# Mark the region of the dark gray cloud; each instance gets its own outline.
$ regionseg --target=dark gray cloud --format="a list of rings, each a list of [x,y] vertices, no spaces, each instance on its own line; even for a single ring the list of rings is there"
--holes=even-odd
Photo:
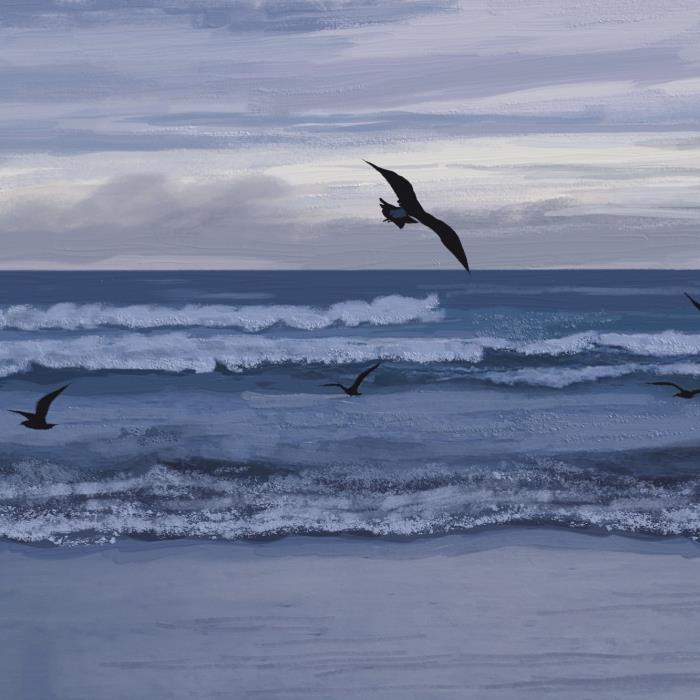
[[[415,176],[427,203],[450,203],[440,214],[461,231],[477,266],[623,263],[639,256],[651,265],[694,256],[693,225],[685,217],[697,171],[692,156],[700,129],[700,57],[694,37],[700,9],[690,0],[587,4],[545,0],[532,4],[501,0],[117,0],[0,0],[0,156],[0,229],[6,262],[38,259],[85,265],[124,255],[184,260],[198,257],[269,261],[269,266],[392,267],[452,264],[431,233],[418,227],[400,233],[376,219],[376,181],[369,202],[368,176],[358,160],[363,156]],[[231,181],[231,172],[283,172],[290,184],[264,177]]]
[[[0,152],[8,154],[23,154],[40,152],[54,155],[83,154],[97,152],[152,152],[176,149],[216,149],[230,146],[232,139],[223,135],[184,133],[141,133],[119,132],[118,127],[102,132],[91,129],[64,128],[56,121],[35,120],[26,122],[9,120],[5,122],[0,121]],[[251,140],[241,138],[239,142],[241,146]]]
[[[176,266],[193,258],[229,262],[234,267],[262,261],[279,267],[342,268],[450,268],[454,262],[431,231],[419,226],[400,231],[381,222],[381,218],[345,218],[309,225],[296,207],[295,190],[279,178],[251,177],[220,185],[183,185],[159,175],[135,175],[119,178],[95,189],[78,202],[68,205],[44,199],[25,200],[0,214],[0,237],[5,265],[27,260],[56,264],[89,265],[133,255],[144,261],[166,259]],[[682,265],[684,253],[697,239],[696,223],[689,221],[602,214],[570,215],[571,198],[555,198],[500,207],[434,211],[456,228],[475,267],[537,267],[579,265],[623,265],[636,262],[641,266]]]
[[[35,119],[30,121],[0,120],[0,152],[18,154],[39,151],[58,155],[110,151],[151,152],[179,149],[236,149],[275,145],[322,148],[330,150],[361,146],[367,148],[385,147],[396,141],[418,141],[424,143],[437,139],[555,134],[626,133],[633,129],[636,133],[668,133],[700,130],[700,111],[696,119],[669,124],[626,122],[609,123],[603,115],[575,114],[561,117],[533,116],[511,116],[499,114],[433,114],[388,111],[360,115],[349,113],[325,115],[256,115],[248,113],[175,113],[160,115],[133,116],[125,119],[113,119],[99,130],[87,128],[67,128],[59,121]],[[605,179],[606,173],[617,179],[624,176],[617,168],[579,165],[553,166],[549,170],[584,178]],[[685,138],[676,140],[649,140],[641,143],[656,148],[681,149],[699,148],[700,139]],[[517,166],[538,173],[546,169],[542,166]],[[648,170],[627,173],[629,177],[649,175]]]
[[[675,49],[664,46],[591,52],[561,53],[557,55],[505,54],[498,57],[464,53],[458,55],[435,52],[428,56],[394,57],[389,53],[380,59],[355,57],[351,62],[329,61],[310,72],[295,72],[279,67],[285,78],[282,84],[278,78],[262,80],[251,96],[251,108],[259,112],[284,113],[305,112],[312,109],[331,111],[373,108],[379,110],[397,109],[409,102],[474,99],[550,86],[611,81],[633,81],[639,85],[698,76],[698,67],[683,60]],[[604,108],[589,103],[586,107],[593,118],[604,113]]]
[[[236,31],[259,30],[282,32],[305,32],[352,27],[397,21],[420,14],[457,9],[457,0],[335,0],[61,0],[5,0],[0,7],[0,26],[64,25],[71,23],[80,25],[101,24],[123,21],[138,22],[156,21],[163,16],[187,18],[193,27],[205,29],[228,28]]]
[[[105,97],[115,95],[132,95],[136,92],[146,91],[153,86],[135,76],[127,76],[109,68],[99,67],[86,62],[78,62],[69,64],[28,66],[3,66],[0,62],[0,100],[7,101],[36,102],[41,103],[50,100],[57,100],[67,102],[84,99],[88,94],[91,100],[97,101]]]
[[[642,49],[563,55],[559,57],[510,55],[494,61],[489,57],[470,55],[435,55],[402,59],[346,59],[331,55],[311,72],[302,61],[276,58],[241,61],[222,52],[217,63],[194,55],[191,60],[156,54],[147,66],[129,57],[86,54],[91,60],[0,66],[0,99],[15,104],[0,115],[0,151],[21,153],[35,150],[62,153],[108,150],[151,151],[178,148],[232,148],[263,144],[302,144],[332,149],[357,145],[376,146],[394,141],[424,141],[435,138],[564,133],[694,131],[700,130],[699,98],[675,99],[671,110],[663,97],[656,98],[660,108],[649,103],[574,103],[528,113],[514,108],[506,113],[475,107],[460,112],[436,109],[419,112],[403,108],[408,101],[471,100],[574,81],[632,81],[640,85],[647,81],[695,76],[698,68],[681,60],[668,46]],[[240,111],[172,109],[172,103],[217,106],[220,97],[245,105]],[[41,106],[63,104],[63,119],[47,120]],[[166,105],[167,111],[148,111],[138,105]],[[121,114],[110,114],[114,101],[122,103]],[[84,103],[99,129],[80,111],[87,109]]]
[[[693,150],[700,149],[700,136],[693,136],[682,138],[650,139],[641,142],[640,145],[647,146],[652,148],[678,150]],[[691,131],[693,129],[686,129],[687,131]]]
[[[275,240],[265,246],[260,231],[275,232],[282,238],[286,227],[278,222],[290,217],[289,209],[284,207],[284,200],[290,192],[289,186],[280,178],[252,176],[228,183],[184,185],[158,174],[136,174],[115,179],[94,189],[76,203],[57,202],[47,197],[23,198],[4,211],[0,219],[5,260],[34,259],[81,262],[92,262],[120,255],[216,255],[228,253],[232,257],[257,258],[266,252],[274,254]]]
[[[494,231],[494,235],[481,237],[474,242],[474,248],[485,267],[637,267],[641,268],[698,266],[698,259],[688,254],[697,239],[697,222],[633,216],[598,215],[567,216],[565,220],[554,218],[545,225],[519,226],[507,226]]]
[[[640,131],[686,131],[700,127],[700,114],[690,115],[682,121],[676,120],[673,124],[639,123],[634,120],[610,122],[604,111],[588,109],[556,116],[540,115],[512,115],[484,112],[478,113],[458,113],[414,112],[403,110],[393,110],[357,113],[303,114],[261,114],[246,112],[196,112],[157,114],[131,117],[127,121],[157,127],[187,126],[192,127],[223,128],[232,127],[258,130],[262,134],[275,130],[284,130],[305,136],[310,134],[335,136],[344,133],[360,137],[364,134],[383,133],[402,133],[434,131],[438,136],[484,136],[529,133],[566,133],[625,132],[633,129]]]

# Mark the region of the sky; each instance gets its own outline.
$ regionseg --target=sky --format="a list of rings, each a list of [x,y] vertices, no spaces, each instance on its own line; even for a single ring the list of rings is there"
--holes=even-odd
[[[0,232],[2,269],[303,269],[460,268],[432,232],[419,225],[400,229],[382,221],[377,198],[394,199],[388,186],[363,158],[409,177],[424,207],[457,229],[473,268],[638,267],[700,268],[700,3],[696,0],[211,0],[1,0],[0,5]]]

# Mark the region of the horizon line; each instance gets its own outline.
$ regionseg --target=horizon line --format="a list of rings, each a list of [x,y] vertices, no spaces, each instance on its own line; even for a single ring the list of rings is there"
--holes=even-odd
[[[197,272],[229,272],[262,273],[272,272],[299,273],[329,272],[338,273],[373,272],[379,273],[408,272],[420,273],[425,272],[456,273],[465,273],[462,269],[410,268],[312,268],[308,269],[292,268],[187,268],[176,267],[170,268],[73,268],[69,267],[47,268],[21,268],[0,268],[0,273],[54,273],[58,272],[83,273],[130,272],[176,272],[180,273]],[[566,271],[573,272],[582,271],[639,272],[673,271],[680,272],[700,272],[700,267],[586,267],[582,266],[570,267],[554,267],[527,267],[519,268],[509,267],[505,268],[489,267],[479,268],[470,271],[472,275],[481,272],[527,272]]]

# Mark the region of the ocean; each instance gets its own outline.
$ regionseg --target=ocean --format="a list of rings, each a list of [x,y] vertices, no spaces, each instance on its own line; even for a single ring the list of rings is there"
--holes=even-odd
[[[125,538],[263,539],[297,535],[409,538],[514,526],[541,525],[626,534],[700,536],[700,402],[674,398],[675,389],[647,383],[668,380],[700,387],[700,315],[682,293],[700,294],[700,273],[693,271],[457,271],[283,272],[0,272],[0,408],[30,410],[40,396],[64,384],[71,385],[51,406],[52,431],[27,431],[14,413],[0,412],[0,537],[14,541],[67,546],[110,543]],[[361,386],[362,396],[348,397],[325,382],[346,382],[378,359],[383,363]]]

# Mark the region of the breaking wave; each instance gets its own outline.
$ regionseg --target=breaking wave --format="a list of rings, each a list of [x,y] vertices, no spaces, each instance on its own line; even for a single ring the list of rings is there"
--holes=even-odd
[[[626,363],[619,365],[606,365],[575,367],[535,367],[509,370],[485,372],[477,377],[495,384],[512,386],[521,385],[540,386],[550,388],[564,388],[578,383],[593,382],[603,379],[618,378],[641,372],[660,376],[669,375],[700,375],[700,364],[683,363],[661,364]]]
[[[301,305],[258,305],[238,306],[216,305],[188,305],[177,308],[157,305],[112,306],[103,304],[90,304],[58,303],[44,309],[28,305],[15,305],[0,310],[0,328],[14,329],[27,331],[52,329],[71,330],[85,330],[103,327],[119,327],[131,329],[150,329],[174,327],[236,328],[249,332],[258,332],[276,325],[305,330],[316,330],[338,325],[353,327],[363,324],[378,326],[407,323],[413,321],[427,322],[442,319],[437,293],[431,294],[422,299],[397,295],[378,297],[371,301],[350,300],[337,303],[324,309]]]
[[[699,480],[693,476],[659,479],[580,468],[557,460],[541,460],[529,464],[515,463],[457,471],[435,466],[390,473],[371,467],[288,470],[259,470],[243,465],[220,466],[206,470],[156,464],[144,473],[108,475],[102,480],[52,472],[44,466],[20,465],[14,473],[7,474],[0,494],[0,536],[20,541],[71,544],[109,541],[120,536],[191,537],[234,539],[302,534],[362,534],[374,536],[417,536],[442,534],[504,524],[550,524],[578,528],[596,528],[625,533],[697,536],[700,532]]]
[[[666,331],[659,333],[639,333],[635,334],[591,331],[591,332],[578,333],[558,338],[544,339],[518,345],[519,352],[524,355],[547,355],[556,356],[577,353],[602,348],[623,350],[637,356],[664,357],[694,355],[700,354],[700,334],[687,334],[675,331]]]
[[[89,370],[140,370],[212,372],[222,365],[231,371],[240,371],[266,364],[303,364],[314,363],[330,365],[361,362],[377,359],[423,363],[450,361],[478,362],[484,353],[481,342],[444,338],[374,338],[340,337],[295,339],[245,335],[197,337],[180,332],[152,335],[129,333],[112,336],[89,335],[68,339],[22,340],[7,341],[0,345],[0,377],[29,370],[32,365],[55,369],[78,368]]]
[[[474,364],[482,361],[487,351],[530,357],[556,357],[597,351],[618,353],[622,350],[632,356],[655,357],[691,357],[700,355],[700,336],[668,331],[660,334],[582,333],[563,337],[524,342],[495,337],[366,337],[352,336],[289,338],[240,334],[201,336],[180,331],[146,334],[128,332],[109,335],[91,334],[61,339],[53,338],[7,340],[0,345],[0,377],[27,371],[34,365],[52,369],[186,371],[201,373],[213,372],[220,366],[237,372],[267,364],[318,364],[333,365],[365,362],[377,359],[420,364],[460,362]],[[499,383],[515,383],[535,378],[546,385],[548,375],[551,386],[565,386],[567,382],[616,376],[635,371],[636,366],[622,366],[613,368],[525,369],[489,377]],[[695,365],[686,365],[693,374]]]

